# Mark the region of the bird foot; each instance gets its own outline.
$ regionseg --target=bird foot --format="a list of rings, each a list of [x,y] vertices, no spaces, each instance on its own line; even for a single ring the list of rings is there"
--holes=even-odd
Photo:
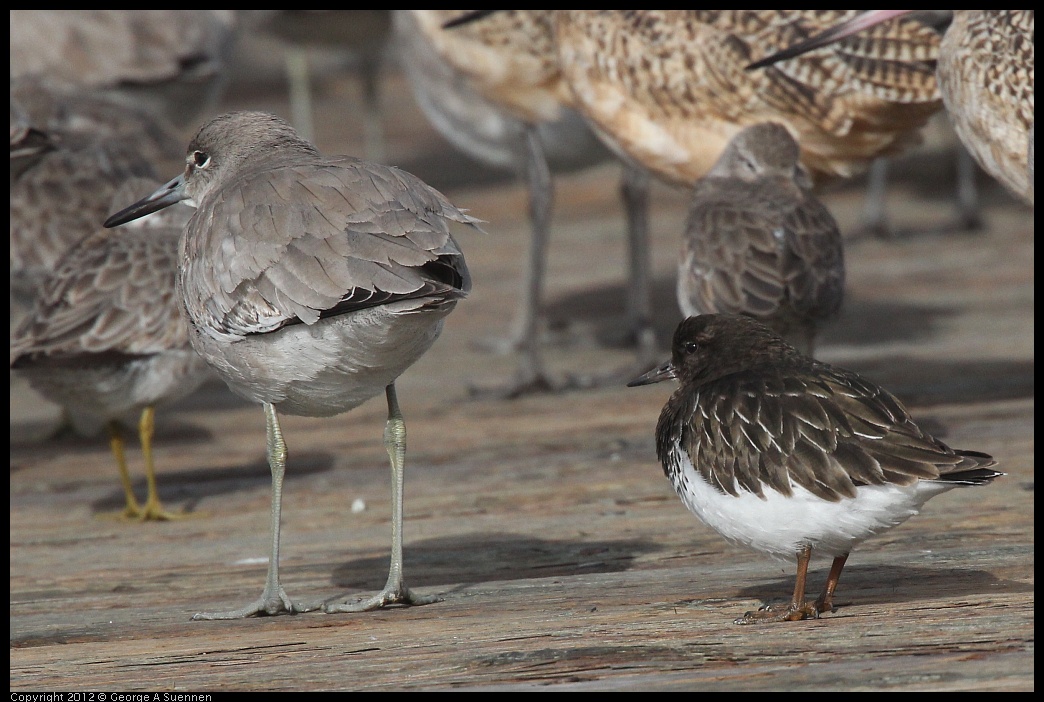
[[[193,615],[192,619],[196,621],[203,620],[222,620],[239,619],[254,616],[276,615],[281,613],[295,614],[317,610],[321,605],[306,605],[292,602],[280,585],[274,594],[267,589],[258,600],[240,609],[224,612],[211,613],[203,612]]]
[[[370,611],[395,605],[404,606],[418,606],[443,601],[442,597],[438,595],[419,596],[414,593],[406,586],[401,585],[393,588],[386,587],[383,591],[369,598],[362,598],[352,601],[329,603],[323,606],[323,611],[327,613],[358,612]]]
[[[143,522],[148,521],[170,521],[189,518],[197,516],[199,514],[182,512],[171,512],[166,510],[158,499],[150,499],[140,508],[136,514],[129,515],[127,518]]]
[[[532,373],[520,372],[508,383],[488,386],[469,384],[468,389],[469,396],[474,399],[515,399],[526,395],[542,393],[556,393],[561,392],[571,387],[569,383],[554,379],[548,374],[541,371]]]
[[[743,617],[736,619],[734,623],[740,625],[757,624],[788,621],[798,621],[808,619],[818,619],[821,612],[815,603],[796,604],[792,602],[786,605],[766,605],[755,611],[748,611]]]
[[[508,355],[520,351],[524,346],[524,339],[523,335],[517,334],[501,337],[490,337],[473,340],[470,345],[477,350],[486,353],[497,355]]]

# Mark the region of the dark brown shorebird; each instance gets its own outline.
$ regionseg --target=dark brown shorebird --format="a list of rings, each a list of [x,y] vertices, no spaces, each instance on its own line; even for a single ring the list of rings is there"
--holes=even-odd
[[[940,92],[955,131],[981,167],[1029,205],[1033,205],[1032,140],[1034,120],[1034,10],[954,10],[952,23],[946,31],[939,49],[937,74]],[[812,36],[753,64],[750,68],[777,67],[838,42],[851,41],[854,34],[876,31],[882,23],[914,11],[869,11],[831,24]]]
[[[543,349],[546,321],[544,294],[553,199],[552,171],[559,173],[588,167],[611,156],[573,107],[571,92],[560,71],[553,35],[553,11],[508,10],[489,13],[479,21],[455,27],[455,21],[473,14],[462,10],[415,10],[396,13],[399,41],[418,101],[438,130],[470,155],[494,165],[514,167],[528,187],[531,236],[527,261],[522,263],[524,286],[508,337],[486,345],[500,351],[519,351],[519,365],[514,379],[503,386],[475,389],[476,394],[512,397],[535,391],[552,391],[619,381],[634,374],[636,367],[647,368],[654,362],[657,344],[652,324],[651,265],[648,237],[648,177],[642,169],[624,168],[620,188],[627,223],[629,260],[627,304],[627,338],[636,345],[636,363],[621,373],[586,376],[575,374],[565,379],[555,378],[545,367]],[[431,78],[444,74],[438,84]]]
[[[315,609],[290,601],[278,575],[281,494],[288,453],[277,415],[334,416],[350,410],[384,391],[389,406],[384,441],[390,458],[392,479],[392,549],[388,580],[382,592],[358,601],[324,604],[327,612],[363,611],[395,604],[424,604],[440,600],[439,596],[414,594],[403,582],[402,511],[406,427],[396,397],[395,380],[425,353],[440,334],[444,320],[471,288],[470,275],[449,227],[456,224],[474,226],[475,220],[417,178],[397,169],[345,156],[323,156],[282,119],[263,112],[232,112],[209,120],[189,143],[184,172],[147,197],[110,217],[104,226],[116,226],[184,200],[198,208],[184,229],[180,252],[179,297],[190,324],[190,343],[237,395],[263,405],[267,424],[267,454],[272,476],[271,550],[265,587],[260,598],[237,610],[196,614],[195,619],[225,619]]]
[[[156,407],[192,394],[209,376],[209,368],[189,344],[188,327],[174,293],[180,236],[192,210],[179,206],[118,233],[95,224],[95,232],[70,248],[41,282],[34,305],[11,336],[11,369],[24,376],[33,388],[62,408],[76,432],[89,437],[107,428],[125,496],[124,519],[165,520],[181,515],[165,510],[158,495],[152,448]],[[147,482],[147,498],[142,505],[135,496],[124,452],[124,424],[137,423]],[[159,181],[130,177],[115,192],[113,201],[123,202],[154,190]]]
[[[791,603],[746,613],[734,623],[749,624],[814,618],[833,609],[833,594],[850,552],[856,545],[915,516],[928,499],[954,488],[986,484],[1003,474],[990,468],[997,463],[988,454],[951,448],[919,427],[898,399],[881,387],[851,371],[817,361],[794,348],[763,324],[747,316],[710,314],[686,318],[675,331],[671,360],[628,384],[633,387],[675,378],[680,383],[662,410],[656,428],[657,455],[669,480],[687,508],[729,542],[781,559],[797,558],[797,578]],[[804,600],[808,565],[814,555],[834,558],[825,587],[814,603]]]
[[[808,175],[801,165],[799,147],[785,127],[775,122],[746,127],[734,137],[716,163],[694,186],[678,270],[677,289],[678,303],[684,317],[708,313],[746,314],[763,321],[805,353],[813,356],[815,336],[820,326],[833,318],[841,308],[844,286],[844,266],[842,241],[838,226],[828,209],[815,197]]]

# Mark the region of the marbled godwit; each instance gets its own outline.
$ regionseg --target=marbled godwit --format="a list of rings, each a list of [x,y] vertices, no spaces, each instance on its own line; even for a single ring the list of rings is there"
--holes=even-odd
[[[1029,205],[1033,205],[1032,138],[1034,119],[1034,10],[954,10],[952,23],[945,33],[939,51],[937,74],[941,94],[957,134],[981,167]],[[913,11],[871,11],[830,25],[821,33],[754,64],[751,68],[771,65],[829,45],[859,32],[874,31],[882,22]]]
[[[772,74],[752,74],[745,69],[757,51],[789,43],[839,19],[854,15],[855,11],[553,11],[552,20],[560,70],[573,95],[573,105],[590,120],[607,144],[626,161],[674,184],[689,188],[710,171],[730,140],[746,126],[770,121],[782,124],[800,145],[802,163],[815,180],[851,176],[877,157],[898,151],[919,139],[917,132],[941,105],[934,74],[939,35],[928,26],[912,20],[884,29],[863,41],[851,42],[807,58],[805,64],[788,64]]]
[[[172,402],[193,392],[209,375],[208,365],[189,346],[188,327],[175,296],[178,246],[183,227],[192,212],[188,207],[180,206],[120,233],[95,226],[95,232],[67,250],[41,282],[33,308],[23,319],[11,339],[11,368],[24,376],[35,389],[64,409],[75,431],[89,437],[107,427],[125,495],[124,518],[160,520],[176,516],[164,509],[158,496],[152,451],[155,406]],[[148,489],[147,499],[142,506],[135,498],[124,455],[123,427],[129,415],[138,425]],[[159,181],[130,177],[117,188],[113,200],[119,202],[154,190]]]
[[[915,516],[930,498],[957,487],[987,484],[1004,474],[991,469],[997,463],[987,453],[952,449],[919,427],[899,401],[886,390],[848,370],[815,361],[788,344],[760,322],[741,315],[704,315],[685,319],[675,332],[671,360],[629,384],[635,386],[675,378],[680,384],[663,408],[656,427],[657,455],[670,482],[688,509],[731,543],[781,559],[797,558],[797,578],[791,603],[766,607],[736,620],[738,625],[814,618],[833,609],[833,594],[852,547]],[[815,602],[805,602],[805,581],[810,558],[820,555],[834,557],[825,589]]]
[[[927,26],[911,20],[875,29],[876,33],[765,72],[749,72],[744,69],[754,58],[856,13],[836,10],[722,11],[557,11],[553,21],[561,69],[573,92],[577,108],[589,118],[616,151],[668,181],[688,187],[709,170],[732,137],[745,126],[770,120],[785,125],[801,146],[802,162],[814,178],[851,175],[876,157],[899,150],[917,139],[917,131],[941,105],[933,71],[940,36]]]
[[[179,292],[191,325],[190,342],[236,394],[263,405],[266,417],[269,461],[272,475],[271,550],[265,587],[260,598],[242,608],[226,612],[196,614],[196,619],[224,619],[312,609],[290,601],[278,576],[281,493],[287,453],[276,413],[328,417],[348,411],[384,391],[389,408],[384,441],[392,465],[392,555],[387,583],[380,593],[357,602],[326,603],[325,611],[362,611],[394,604],[426,604],[440,598],[416,595],[403,583],[402,513],[405,425],[396,399],[395,380],[426,352],[440,334],[444,320],[472,287],[462,253],[449,231],[452,224],[472,225],[476,221],[420,180],[400,170],[347,157],[324,157],[280,118],[261,112],[231,112],[207,122],[189,144],[184,172],[152,194],[109,218],[104,225],[114,227],[186,199],[198,207],[185,229],[180,250]]]
[[[746,314],[760,320],[808,355],[813,355],[816,331],[840,310],[844,286],[844,267],[841,235],[834,217],[815,196],[799,161],[799,147],[785,127],[774,122],[747,127],[733,138],[715,165],[694,186],[678,273],[677,290],[679,306],[685,317],[708,313]]]
[[[497,388],[494,393],[511,397],[532,390],[553,390],[574,384],[592,384],[633,375],[633,368],[620,375],[611,372],[603,377],[575,378],[565,383],[552,379],[545,369],[542,356],[543,294],[553,192],[549,167],[571,170],[605,159],[605,148],[595,145],[588,127],[571,108],[572,96],[561,75],[552,38],[552,11],[504,11],[468,26],[449,29],[444,26],[467,12],[458,10],[439,11],[409,11],[397,17],[400,40],[405,49],[407,69],[424,82],[414,88],[434,125],[451,141],[460,144],[468,153],[489,163],[509,161],[526,179],[530,196],[531,239],[524,291],[509,338],[499,347],[520,350],[519,368],[515,378],[506,388]],[[637,364],[647,368],[653,360],[657,342],[652,328],[650,264],[647,237],[647,186],[643,170],[627,169],[620,185],[627,217],[630,260],[628,315],[637,347]],[[484,123],[449,114],[453,112],[486,110]],[[461,101],[462,89],[483,99],[480,104]],[[429,79],[440,72],[444,75],[439,86]]]

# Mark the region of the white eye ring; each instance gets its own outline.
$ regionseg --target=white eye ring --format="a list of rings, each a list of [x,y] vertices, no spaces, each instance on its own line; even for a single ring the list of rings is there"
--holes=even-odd
[[[198,169],[204,169],[208,167],[211,161],[210,156],[204,152],[200,151],[195,151],[192,156],[192,165]]]

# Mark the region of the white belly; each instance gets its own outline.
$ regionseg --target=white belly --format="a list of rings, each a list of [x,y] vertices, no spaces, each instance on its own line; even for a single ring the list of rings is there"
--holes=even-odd
[[[233,342],[219,341],[194,329],[190,335],[194,345],[235,393],[254,402],[274,404],[280,413],[307,416],[331,416],[348,411],[380,393],[428,350],[441,331],[444,319],[454,305],[421,309],[423,301],[407,300],[320,320],[312,325],[297,324],[269,333],[244,337]]]
[[[956,486],[952,483],[922,481],[907,487],[889,485],[857,487],[857,497],[836,502],[827,501],[792,483],[792,494],[789,498],[766,485],[763,498],[740,488],[739,497],[723,493],[706,481],[694,468],[687,454],[675,447],[681,466],[680,481],[673,485],[687,508],[730,542],[789,561],[806,545],[812,546],[814,555],[832,557],[847,554],[858,543],[899,524],[916,514],[929,498]]]

